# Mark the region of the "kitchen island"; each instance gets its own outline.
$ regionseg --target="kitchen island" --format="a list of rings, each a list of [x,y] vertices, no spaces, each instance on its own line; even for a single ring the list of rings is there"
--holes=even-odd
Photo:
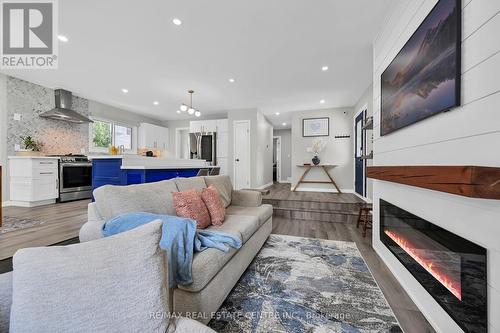
[[[204,160],[179,159],[167,159],[161,158],[145,157],[134,155],[97,155],[88,157],[92,162],[92,190],[104,185],[127,185],[153,182],[180,177],[195,177],[201,169],[207,169],[211,173],[220,167],[214,166],[208,166]]]

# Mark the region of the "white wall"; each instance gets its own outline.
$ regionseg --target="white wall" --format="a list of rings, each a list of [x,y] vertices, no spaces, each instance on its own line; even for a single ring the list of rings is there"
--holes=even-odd
[[[108,105],[98,102],[89,99],[89,111],[91,116],[100,118],[99,117],[135,126],[139,126],[139,124],[144,122],[154,124],[158,124],[162,122],[157,119],[141,115],[141,114],[131,112]]]
[[[373,115],[373,87],[371,84],[365,91],[358,101],[354,107],[353,118],[352,122],[353,124],[353,134],[354,132],[354,126],[355,122],[356,114],[363,109],[366,108],[368,117]],[[373,150],[373,131],[367,130],[366,133],[366,141],[367,145],[366,149],[366,153],[369,154],[369,152]],[[371,199],[373,196],[373,182],[371,179],[367,179],[366,184],[366,197]],[[373,160],[369,159],[366,162],[367,167],[373,165]],[[353,146],[354,148],[354,141]]]
[[[169,140],[167,149],[168,155],[169,156],[175,156],[176,150],[176,128],[189,128],[190,122],[190,120],[179,120],[175,121],[169,121],[163,122],[162,126],[168,127],[169,129]]]
[[[306,162],[310,163],[313,156],[311,152],[307,152],[307,148],[312,146],[312,142],[314,138],[302,136],[302,119],[307,118],[330,117],[330,137],[321,137],[327,144],[325,150],[319,154],[322,164],[331,164],[338,165],[329,171],[334,178],[341,190],[352,191],[354,175],[352,126],[353,108],[338,108],[334,109],[329,109],[305,111],[294,112],[292,118],[291,140],[292,154],[292,189],[295,185],[304,171],[304,167],[296,167]],[[336,191],[331,184],[301,184],[297,190]],[[315,168],[309,172],[307,179],[320,180],[329,181],[323,170]],[[350,135],[350,138],[335,138],[336,135]]]
[[[291,129],[286,129],[284,130],[274,130],[273,136],[277,136],[281,137],[281,177],[280,181],[286,182],[291,176],[291,164],[292,166],[291,159]]]
[[[0,73],[0,164],[2,167],[2,187],[0,190],[2,193],[2,201],[8,201],[9,199],[8,183],[7,176],[7,111],[6,93],[7,94],[6,76]]]
[[[463,0],[462,75],[462,106],[449,112],[437,115],[383,137],[379,137],[380,127],[380,76],[404,44],[437,2],[437,0],[404,0],[397,2],[397,7],[374,43],[374,116],[375,122],[374,165],[467,165],[500,166],[500,152],[497,147],[500,140],[500,39],[498,35],[500,28],[500,0]],[[500,225],[500,201],[474,199],[375,180],[373,189],[374,215],[373,246],[433,326],[440,332],[463,332],[450,317],[401,265],[379,240],[379,214],[378,199],[382,198],[488,249],[488,264],[489,332],[500,332]]]

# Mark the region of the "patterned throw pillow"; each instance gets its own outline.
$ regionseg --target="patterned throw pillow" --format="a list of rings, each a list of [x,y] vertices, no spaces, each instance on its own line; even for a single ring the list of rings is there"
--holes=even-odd
[[[203,229],[207,227],[211,224],[209,212],[198,191],[194,189],[190,189],[182,192],[174,192],[172,193],[174,205],[176,210],[176,214],[180,217],[190,218],[196,221],[198,229]]]
[[[223,202],[217,189],[214,185],[210,185],[209,187],[202,190],[202,199],[208,209],[211,219],[212,226],[213,225],[219,226],[223,224],[225,217],[225,207]]]

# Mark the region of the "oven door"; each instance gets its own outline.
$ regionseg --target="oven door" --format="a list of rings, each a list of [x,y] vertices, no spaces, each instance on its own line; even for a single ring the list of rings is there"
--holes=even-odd
[[[64,193],[71,192],[91,190],[92,180],[92,163],[62,163],[60,167],[60,193]]]

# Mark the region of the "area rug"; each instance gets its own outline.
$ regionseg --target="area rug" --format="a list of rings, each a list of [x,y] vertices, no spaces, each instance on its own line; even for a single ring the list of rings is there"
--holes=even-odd
[[[2,220],[2,225],[0,228],[0,234],[2,234],[13,231],[21,229],[23,229],[43,224],[45,222],[41,221],[24,218],[20,218],[14,217],[4,216]]]
[[[209,324],[211,328],[218,332],[291,332],[295,333],[304,332],[402,332],[396,319],[354,243],[276,235],[271,235],[268,240]]]

